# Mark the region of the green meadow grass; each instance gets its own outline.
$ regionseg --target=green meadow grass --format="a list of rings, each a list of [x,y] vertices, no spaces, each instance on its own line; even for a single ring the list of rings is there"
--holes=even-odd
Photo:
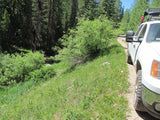
[[[20,85],[19,90],[14,92],[20,91],[21,94],[17,94],[13,93],[7,94],[3,91],[0,92],[2,94],[6,94],[5,97],[15,95],[17,96],[12,99],[6,99],[6,101],[0,98],[0,119],[5,120],[16,120],[20,119],[25,120],[53,120],[51,119],[59,120],[63,119],[74,120],[87,120],[91,119],[92,120],[97,119],[104,120],[102,119],[111,120],[122,120],[126,119],[126,113],[128,109],[128,104],[127,99],[125,96],[129,84],[127,81],[128,72],[126,62],[126,56],[124,51],[122,47],[115,40],[110,47],[109,51],[106,54],[99,56],[93,60],[77,66],[71,69],[63,63],[54,64],[57,74],[54,78],[50,79],[35,86],[30,87],[25,91],[22,90],[24,85]]]

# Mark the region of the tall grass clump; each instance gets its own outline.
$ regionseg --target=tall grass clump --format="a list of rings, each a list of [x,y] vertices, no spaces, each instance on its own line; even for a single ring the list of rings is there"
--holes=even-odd
[[[45,61],[44,58],[44,54],[42,54],[39,52],[32,53],[31,51],[31,53],[23,54],[11,54],[13,55],[7,54],[1,54],[0,57],[0,87],[12,84],[16,82],[19,82],[24,81],[26,75],[30,74],[28,73],[30,72],[40,68],[44,65]]]
[[[93,20],[95,21],[85,20],[81,19],[76,28],[77,29],[72,29],[68,34],[63,36],[60,40],[64,48],[59,50],[59,55],[56,56],[56,58],[67,63],[69,63],[72,65],[83,62],[88,58],[92,57],[107,50],[108,47],[111,40],[113,39],[114,35],[112,24],[112,22],[107,19],[102,17],[103,18],[97,19]]]

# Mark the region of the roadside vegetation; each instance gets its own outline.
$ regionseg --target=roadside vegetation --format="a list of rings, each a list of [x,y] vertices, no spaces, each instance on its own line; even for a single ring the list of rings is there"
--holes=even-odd
[[[56,57],[57,60],[60,60],[69,64],[72,66],[82,63],[94,57],[99,54],[103,54],[103,52],[108,51],[109,47],[109,45],[115,36],[115,34],[113,31],[113,22],[109,21],[106,17],[102,16],[98,18],[100,19],[96,19],[92,21],[91,20],[87,20],[81,19],[76,28],[76,31],[75,29],[69,30],[71,31],[67,34],[66,34],[59,40],[63,46],[63,48],[58,50],[58,54],[59,53]]]
[[[45,67],[45,63],[44,54],[43,54],[39,52],[34,52],[36,53],[29,52],[31,53],[23,54],[11,54],[13,55],[7,54],[1,54],[0,59],[0,88],[5,89],[6,86],[14,85],[14,84],[31,80],[35,81],[39,81],[37,79],[45,77],[45,74],[47,74],[47,76],[50,71],[54,71],[52,70],[54,69],[50,70],[50,67],[43,68]]]
[[[45,63],[44,58],[44,54],[37,52],[34,53],[30,52],[31,53],[23,54],[12,54],[14,55],[6,54],[1,54],[0,59],[1,59],[0,64],[0,106],[10,102],[11,101],[15,99],[25,93],[32,87],[39,84],[41,82],[45,81],[50,78],[54,76],[56,74],[53,66],[46,66]]]
[[[1,62],[4,67],[2,74],[7,80],[0,83],[6,83],[1,85],[2,87],[0,91],[0,119],[117,119],[121,120],[126,118],[126,113],[128,109],[128,104],[125,96],[128,86],[127,77],[128,73],[126,63],[126,56],[124,50],[116,40],[116,37],[113,25],[107,18],[103,17],[93,20],[83,20],[79,23],[77,28],[70,30],[70,32],[62,37],[63,38],[58,41],[63,43],[63,49],[58,48],[58,54],[55,58],[62,62],[52,64],[51,66],[45,66],[43,54],[38,52],[34,53],[30,53],[23,55],[15,54],[17,55],[3,55],[2,60],[7,58],[9,63]],[[7,76],[9,75],[16,75],[13,77]],[[4,74],[8,72],[10,74]]]
[[[126,57],[122,47],[118,44],[116,40],[112,40],[112,42],[109,46],[109,51],[99,56],[93,60],[77,66],[71,69],[70,67],[66,65],[62,62],[57,64],[51,65],[54,67],[57,74],[54,78],[48,80],[41,83],[37,86],[33,86],[22,94],[16,96],[16,98],[12,99],[8,102],[1,103],[3,99],[1,99],[0,119],[113,119],[120,120],[126,118],[126,111],[128,110],[128,106],[127,101],[125,96],[128,87],[127,76],[128,75],[127,68],[125,61]],[[16,93],[22,90],[24,85],[18,85],[14,88]],[[20,90],[16,92],[16,88]],[[7,93],[4,97],[8,97]]]

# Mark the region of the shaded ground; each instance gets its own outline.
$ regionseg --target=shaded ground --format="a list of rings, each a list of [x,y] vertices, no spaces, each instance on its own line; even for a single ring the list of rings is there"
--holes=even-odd
[[[127,95],[129,107],[130,111],[128,111],[127,116],[127,120],[159,120],[155,118],[154,118],[147,113],[141,112],[137,113],[134,108],[133,106],[134,98],[134,88],[136,77],[136,73],[135,69],[133,65],[129,65],[128,63],[129,74],[129,78],[128,80],[130,83],[129,91]],[[127,43],[125,41],[125,37],[121,36],[123,37],[118,37],[117,41],[118,39],[118,41],[123,47],[126,53],[127,53]]]

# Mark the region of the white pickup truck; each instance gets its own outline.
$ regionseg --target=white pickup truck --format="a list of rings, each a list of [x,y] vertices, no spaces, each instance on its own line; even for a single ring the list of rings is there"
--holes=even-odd
[[[146,22],[142,22],[138,28],[137,33],[136,31],[135,35],[133,31],[128,31],[126,37],[126,42],[128,42],[128,49],[127,62],[134,65],[136,69],[137,75],[137,77],[135,87],[135,100],[134,104],[135,110],[139,111],[143,111],[147,112],[153,116],[160,119],[160,16],[160,9],[148,9],[145,11],[145,15],[148,15],[148,18]]]

